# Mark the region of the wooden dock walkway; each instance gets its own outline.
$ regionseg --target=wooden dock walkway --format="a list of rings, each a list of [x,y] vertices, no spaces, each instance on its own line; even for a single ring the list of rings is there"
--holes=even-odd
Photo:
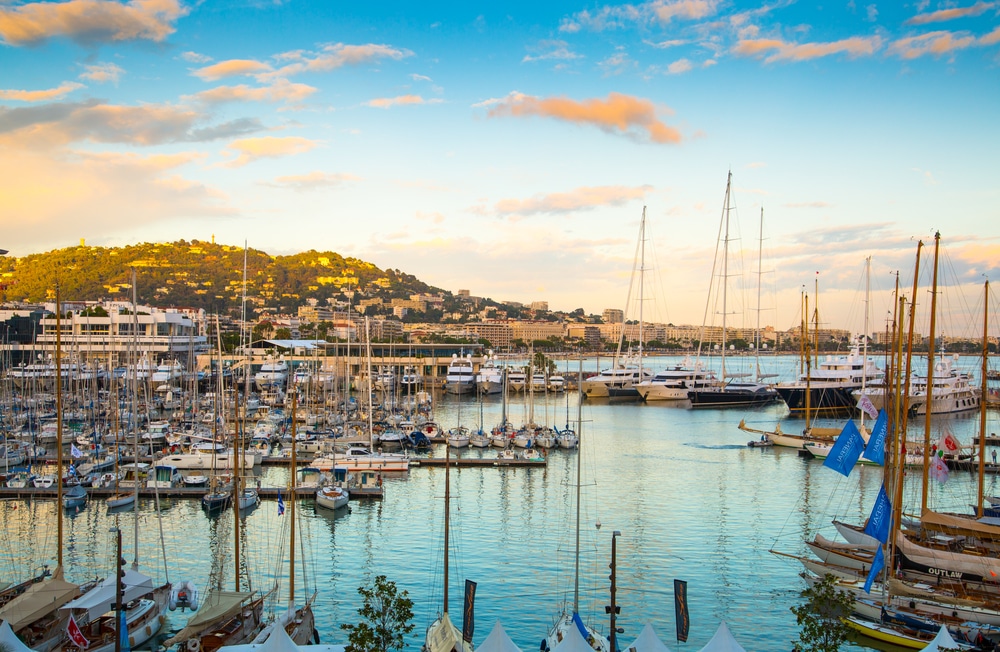
[[[154,489],[142,486],[139,490],[139,498],[154,498],[157,494],[162,498],[200,499],[208,490],[204,487],[179,487]],[[0,499],[55,499],[57,495],[56,488],[16,488],[0,487]],[[382,487],[371,488],[349,490],[351,500],[366,499],[381,499],[383,495]],[[287,496],[289,492],[287,488],[269,487],[262,487],[257,491],[261,499],[276,500],[279,494]],[[95,488],[89,486],[86,491],[91,498],[97,499],[109,497],[115,493],[114,488],[108,487]],[[301,499],[314,497],[317,487],[297,487],[294,494]],[[132,489],[122,489],[130,492]]]

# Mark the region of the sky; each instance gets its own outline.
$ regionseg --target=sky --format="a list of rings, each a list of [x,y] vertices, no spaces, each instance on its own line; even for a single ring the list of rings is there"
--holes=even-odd
[[[311,249],[341,253],[415,275],[431,285],[499,300],[544,301],[557,310],[624,308],[635,317],[640,278],[645,318],[674,323],[760,322],[784,329],[799,323],[805,291],[813,308],[818,298],[823,325],[860,331],[885,329],[894,282],[912,286],[918,240],[925,243],[917,307],[926,302],[935,231],[941,232],[939,308],[953,332],[981,329],[983,282],[1000,271],[1000,2],[933,2],[657,0],[631,4],[550,1],[493,3],[333,2],[326,0],[71,0],[63,2],[0,1],[0,247],[17,256],[80,244],[108,246],[193,239],[254,247],[276,256]],[[722,270],[726,269],[727,307],[719,305]],[[718,246],[726,215],[730,224],[728,247]],[[732,172],[731,211],[722,210]],[[647,215],[643,246],[638,246],[642,211]]]

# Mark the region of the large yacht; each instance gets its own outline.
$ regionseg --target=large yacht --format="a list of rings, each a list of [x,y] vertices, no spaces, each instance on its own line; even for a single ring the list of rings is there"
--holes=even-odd
[[[452,394],[461,394],[472,393],[476,386],[476,378],[472,361],[471,356],[461,357],[454,353],[451,362],[448,367],[445,384],[445,391]]]
[[[795,381],[777,384],[776,389],[792,413],[803,413],[806,409],[806,397],[808,391],[810,412],[821,415],[826,414],[832,415],[853,412],[858,401],[852,393],[863,386],[876,386],[883,382],[884,372],[877,367],[874,361],[860,353],[859,346],[855,344],[847,355],[827,355],[811,373],[801,373]]]
[[[598,375],[590,377],[582,381],[581,387],[586,397],[591,398],[621,397],[630,395],[638,397],[637,384],[652,378],[652,373],[640,367],[636,359],[630,357],[625,359],[622,365],[602,370]]]
[[[657,372],[651,379],[642,381],[636,385],[636,389],[645,401],[664,401],[687,400],[689,390],[695,390],[718,386],[718,381],[714,371],[706,369],[703,362],[697,361],[692,365],[690,359],[686,358],[674,367]]]
[[[495,394],[503,391],[504,377],[504,368],[496,365],[494,357],[489,357],[484,361],[476,378],[476,383],[477,389],[480,394]]]
[[[284,388],[288,375],[288,364],[282,356],[276,360],[271,358],[264,362],[259,370],[254,377],[255,382],[259,389],[263,389]]]
[[[982,390],[970,384],[973,376],[956,368],[959,356],[955,353],[936,362],[934,370],[930,405],[932,414],[943,414],[979,410]],[[911,376],[909,397],[906,406],[911,415],[925,415],[927,410],[927,374],[914,371]],[[875,386],[866,387],[863,392],[877,409],[885,408],[885,384],[881,383]],[[852,393],[856,401],[860,399],[863,390],[858,389]]]

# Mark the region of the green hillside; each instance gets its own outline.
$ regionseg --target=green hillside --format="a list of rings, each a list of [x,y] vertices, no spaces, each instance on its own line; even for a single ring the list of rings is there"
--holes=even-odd
[[[51,298],[58,282],[62,300],[131,299],[131,268],[136,268],[138,302],[157,306],[203,308],[211,312],[231,312],[240,308],[243,292],[244,248],[197,241],[182,241],[156,244],[145,243],[119,248],[78,246],[17,258],[0,258],[0,282],[4,286],[3,298],[9,301],[39,302]],[[358,297],[405,298],[417,293],[445,293],[397,270],[382,270],[367,262],[330,252],[308,251],[288,256],[272,256],[260,250],[250,249],[246,252],[248,305],[258,310],[265,307],[291,313],[312,297],[325,306],[328,299],[345,299],[344,291],[353,289]]]

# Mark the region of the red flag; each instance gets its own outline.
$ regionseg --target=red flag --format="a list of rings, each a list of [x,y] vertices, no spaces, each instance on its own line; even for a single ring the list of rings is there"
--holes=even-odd
[[[89,646],[89,641],[85,638],[71,613],[68,621],[66,631],[71,642],[82,650]]]
[[[958,452],[960,445],[957,439],[950,432],[946,431],[941,441],[940,448],[951,454]]]

